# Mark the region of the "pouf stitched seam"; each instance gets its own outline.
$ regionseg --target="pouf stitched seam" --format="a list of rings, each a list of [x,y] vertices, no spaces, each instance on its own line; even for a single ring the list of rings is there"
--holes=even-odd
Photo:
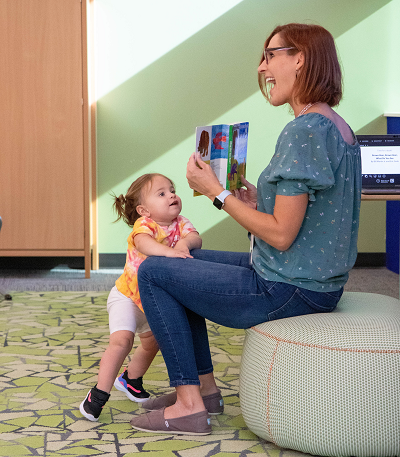
[[[273,335],[260,330],[255,327],[251,327],[251,329],[262,335],[272,339],[278,342],[280,342],[297,345],[305,347],[315,348],[329,350],[347,352],[375,353],[392,353],[396,354],[400,353],[400,350],[380,349],[369,349],[347,348],[342,348],[320,345],[300,342],[277,337]]]
[[[267,426],[269,434],[271,438],[271,442],[273,442],[273,444],[276,444],[276,441],[272,433],[270,415],[270,396],[271,378],[271,374],[273,369],[276,353],[277,353],[280,342],[278,341],[277,340],[276,344],[271,360],[267,380],[267,395],[266,416]],[[265,333],[260,332],[263,334]]]

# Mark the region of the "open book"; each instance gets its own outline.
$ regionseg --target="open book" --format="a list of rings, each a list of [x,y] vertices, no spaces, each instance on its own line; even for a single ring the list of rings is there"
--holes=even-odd
[[[245,175],[246,169],[247,145],[249,122],[241,122],[243,123],[213,125],[196,127],[196,150],[204,162],[209,163],[221,184],[225,189],[230,190],[238,189],[243,186],[240,177]],[[195,191],[193,195],[202,195]]]

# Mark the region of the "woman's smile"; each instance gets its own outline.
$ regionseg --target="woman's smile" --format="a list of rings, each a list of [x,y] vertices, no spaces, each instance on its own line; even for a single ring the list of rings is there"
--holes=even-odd
[[[268,76],[265,79],[267,84],[269,85],[269,91],[271,92],[274,88],[276,84],[276,82],[275,78]]]

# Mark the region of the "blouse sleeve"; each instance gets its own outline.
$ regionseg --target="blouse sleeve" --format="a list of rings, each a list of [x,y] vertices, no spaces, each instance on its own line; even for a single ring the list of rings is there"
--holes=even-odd
[[[277,184],[277,195],[282,195],[293,196],[305,193],[309,193],[309,200],[314,202],[315,198],[314,193],[318,190],[326,189],[334,185],[335,181],[334,174],[329,159],[326,145],[325,130],[319,132],[306,125],[299,127],[294,123],[290,123],[282,133],[278,141],[277,149],[271,164],[271,171],[268,180],[268,182]]]

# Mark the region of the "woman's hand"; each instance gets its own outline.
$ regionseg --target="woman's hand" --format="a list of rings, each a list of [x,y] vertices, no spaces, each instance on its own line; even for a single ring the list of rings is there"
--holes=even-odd
[[[212,200],[224,190],[210,165],[202,161],[199,154],[193,153],[190,157],[187,166],[187,171],[186,176],[190,188],[195,190],[206,196]]]
[[[249,207],[256,210],[257,202],[257,188],[252,184],[245,179],[243,175],[241,175],[241,182],[245,185],[246,189],[242,187],[243,188],[233,190],[232,193],[234,196],[244,203]]]

